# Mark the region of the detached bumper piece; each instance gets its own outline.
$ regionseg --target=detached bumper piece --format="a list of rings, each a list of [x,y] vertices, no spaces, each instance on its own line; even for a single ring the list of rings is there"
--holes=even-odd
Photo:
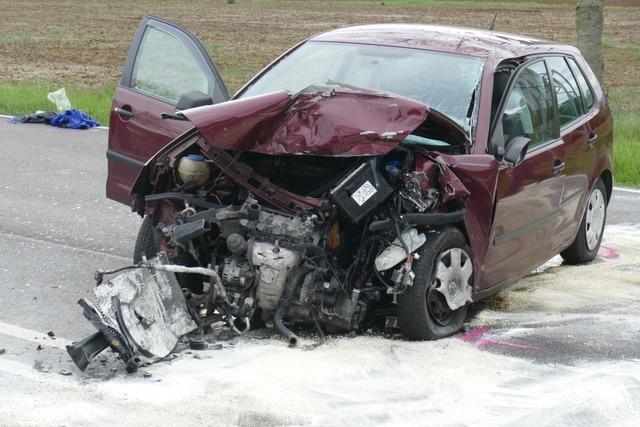
[[[83,309],[83,314],[98,331],[92,335],[67,347],[67,351],[80,370],[84,371],[92,359],[108,347],[118,354],[125,365],[127,372],[135,372],[139,363],[151,363],[166,357],[175,347],[180,337],[196,329],[197,325],[191,316],[182,291],[175,277],[175,273],[161,270],[169,262],[163,253],[147,263],[131,267],[103,284],[101,273],[95,291],[96,301],[95,305],[83,298],[77,302]]]
[[[134,357],[132,349],[117,330],[110,326],[101,314],[99,310],[88,301],[83,298],[77,302],[83,309],[83,314],[85,318],[91,322],[98,332],[80,341],[66,347],[67,351],[76,365],[82,372],[86,369],[92,359],[105,349],[110,346],[114,352],[118,353],[125,364],[126,370],[130,373],[136,371],[138,367]]]

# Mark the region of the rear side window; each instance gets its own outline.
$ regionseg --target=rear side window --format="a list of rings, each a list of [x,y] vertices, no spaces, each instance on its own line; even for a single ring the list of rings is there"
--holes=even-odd
[[[581,92],[584,103],[585,111],[589,111],[594,103],[594,97],[590,87],[582,71],[578,66],[574,59],[570,58],[566,58],[576,79]]]
[[[180,97],[185,93],[192,90],[197,90],[209,94],[209,87],[208,70],[203,59],[193,53],[183,41],[173,35],[149,26],[144,33],[136,58],[132,74],[131,87],[167,100],[175,104]]]
[[[563,57],[551,57],[546,59],[557,100],[560,127],[572,122],[578,118],[583,114],[583,107],[577,83],[567,63]]]
[[[553,96],[547,71],[544,62],[540,61],[525,68],[518,76],[507,98],[501,119],[505,141],[509,141],[515,137],[522,136],[531,139],[530,148],[556,138],[555,137],[555,130]]]

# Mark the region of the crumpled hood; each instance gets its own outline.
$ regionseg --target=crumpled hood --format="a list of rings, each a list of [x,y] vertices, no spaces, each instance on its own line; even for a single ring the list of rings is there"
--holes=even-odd
[[[429,111],[428,107],[418,101],[381,92],[343,85],[311,86],[294,95],[284,91],[235,100],[215,105],[194,108],[181,112],[195,126],[210,143],[221,149],[239,151],[248,151],[266,154],[302,154],[332,156],[370,156],[385,155],[424,121]]]

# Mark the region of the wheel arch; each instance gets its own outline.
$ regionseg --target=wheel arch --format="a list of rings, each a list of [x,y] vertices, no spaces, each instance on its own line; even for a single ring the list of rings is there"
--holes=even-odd
[[[613,176],[611,170],[607,169],[606,169],[601,173],[600,177],[602,180],[605,186],[607,193],[607,205],[608,205],[612,195],[613,187]]]
[[[480,276],[477,272],[481,271],[481,265],[477,264],[481,261],[478,258],[474,249],[474,245],[470,237],[467,227],[467,223],[465,221],[461,221],[456,223],[452,223],[451,226],[459,230],[463,235],[468,245],[471,250],[471,257],[473,265],[474,272],[472,281],[471,285],[475,291],[479,288],[479,284]]]
[[[469,235],[466,224],[464,221],[459,221],[461,222],[454,223],[450,225],[458,229],[464,236],[468,244],[471,246]]]

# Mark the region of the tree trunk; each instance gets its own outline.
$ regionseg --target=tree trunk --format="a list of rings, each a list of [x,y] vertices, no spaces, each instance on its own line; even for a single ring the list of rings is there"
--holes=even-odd
[[[602,57],[602,50],[603,14],[603,0],[577,0],[576,20],[577,40],[577,45],[599,81],[602,83],[604,65]]]

